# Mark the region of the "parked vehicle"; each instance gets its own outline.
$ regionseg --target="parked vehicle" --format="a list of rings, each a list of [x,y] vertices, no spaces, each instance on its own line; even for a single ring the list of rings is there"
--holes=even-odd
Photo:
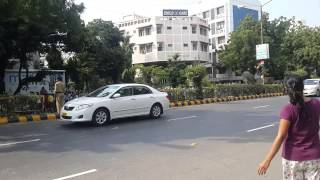
[[[308,79],[304,80],[304,90],[303,92],[305,96],[312,96],[317,95],[315,96],[320,96],[320,79]]]
[[[103,125],[114,119],[127,117],[147,115],[153,118],[159,118],[165,111],[169,109],[169,101],[167,97],[167,93],[161,92],[149,86],[141,84],[116,84],[112,85],[108,85],[100,88],[83,97],[72,100],[65,104],[61,112],[61,119],[66,121],[77,122],[91,121],[94,125]]]

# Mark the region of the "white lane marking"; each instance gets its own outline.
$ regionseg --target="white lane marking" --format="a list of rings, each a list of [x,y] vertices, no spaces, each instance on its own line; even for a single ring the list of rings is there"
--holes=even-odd
[[[196,118],[198,116],[191,116],[187,117],[184,117],[172,119],[167,120],[168,122],[173,121],[181,120],[188,119]]]
[[[87,174],[92,173],[98,171],[95,169],[91,169],[93,170],[90,170],[83,172],[71,175],[59,178],[55,179],[52,180],[63,180],[72,178]]]
[[[40,139],[32,139],[34,140],[21,141],[8,143],[2,144],[0,144],[0,148],[2,146],[8,146],[18,144],[32,142],[40,141]]]
[[[271,106],[269,105],[265,105],[263,106],[259,106],[253,107],[254,109],[265,108]]]
[[[272,124],[265,126],[256,128],[254,129],[247,130],[246,132],[249,132],[247,133],[251,132],[263,129],[270,127],[272,127],[276,124]]]
[[[116,130],[120,128],[117,126],[110,129],[115,130]]]

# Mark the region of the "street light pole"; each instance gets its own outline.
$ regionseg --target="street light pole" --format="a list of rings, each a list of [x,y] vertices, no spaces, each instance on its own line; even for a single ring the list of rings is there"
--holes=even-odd
[[[265,43],[264,42],[263,35],[263,7],[272,1],[273,0],[269,0],[269,1],[265,3],[260,5],[260,17],[261,15],[260,20],[260,30],[261,40],[261,44]],[[262,84],[265,84],[264,75],[264,62],[262,65],[262,73],[261,71],[262,75]]]
[[[260,8],[261,19],[260,20],[260,24],[261,28],[260,26],[261,30],[261,44],[263,44],[263,20],[262,22],[263,18],[263,10],[262,12],[263,5],[261,5]]]

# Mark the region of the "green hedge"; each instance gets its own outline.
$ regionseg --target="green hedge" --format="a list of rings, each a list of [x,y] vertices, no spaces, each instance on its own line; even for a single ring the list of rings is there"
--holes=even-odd
[[[21,114],[29,114],[41,112],[43,108],[41,101],[41,96],[37,95],[21,95],[17,96],[0,96],[0,115],[2,116],[6,115]],[[49,105],[50,106],[54,105],[52,101]]]
[[[283,92],[283,86],[281,85],[276,84],[272,85],[253,85],[237,84],[233,84],[231,85],[215,85],[214,87],[210,88],[203,88],[203,98],[225,97],[230,96],[239,96],[256,95],[270,93],[278,93]],[[191,88],[176,88],[172,89],[163,89],[161,90],[167,92],[171,101],[193,100],[196,99],[197,95],[195,89]]]

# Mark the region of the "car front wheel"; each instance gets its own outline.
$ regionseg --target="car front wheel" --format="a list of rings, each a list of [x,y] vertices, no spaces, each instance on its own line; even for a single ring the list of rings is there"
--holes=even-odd
[[[162,108],[160,104],[154,104],[151,108],[150,113],[150,117],[154,119],[156,119],[160,117],[162,113]]]
[[[93,124],[97,126],[101,126],[105,124],[109,121],[110,117],[108,111],[106,109],[100,108],[96,110],[93,115],[92,122]]]

